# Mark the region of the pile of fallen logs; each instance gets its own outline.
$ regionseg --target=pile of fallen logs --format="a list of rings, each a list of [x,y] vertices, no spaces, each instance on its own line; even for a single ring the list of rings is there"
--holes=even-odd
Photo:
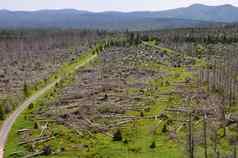
[[[48,127],[48,121],[46,121],[46,123],[38,128],[39,127],[34,127],[34,129],[21,129],[17,131],[17,134],[22,136],[20,137],[23,140],[17,144],[20,146],[29,145],[31,148],[32,153],[21,153],[15,152],[11,154],[12,156],[22,154],[20,155],[25,155],[24,158],[30,158],[42,155],[48,155],[52,153],[51,148],[48,146],[44,147],[41,151],[35,149],[35,146],[38,145],[48,142],[56,138],[55,137],[55,136],[50,135],[52,134],[47,133]],[[34,133],[36,130],[40,130],[39,133],[40,133],[39,136],[35,137],[31,137],[33,131]]]

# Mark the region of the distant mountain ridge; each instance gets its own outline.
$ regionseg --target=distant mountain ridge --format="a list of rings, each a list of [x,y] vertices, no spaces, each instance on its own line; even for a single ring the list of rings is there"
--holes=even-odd
[[[185,8],[181,8],[162,11],[153,11],[155,12],[147,11],[125,12],[108,11],[106,12],[96,12],[82,11],[73,9],[51,10],[27,11],[16,11],[0,10],[0,27],[3,28],[47,28],[51,27],[68,28],[79,28],[98,29],[121,30],[129,29],[130,30],[141,30],[160,29],[167,28],[190,27],[197,27],[195,26],[203,27],[220,24],[227,23],[238,22],[238,7],[230,5],[214,6],[208,6],[200,4],[195,4]]]
[[[195,4],[185,8],[183,8],[173,9],[165,11],[157,12],[159,17],[168,18],[177,18],[179,17],[183,19],[201,20],[205,21],[222,22],[238,22],[238,7],[229,4],[217,6],[209,6],[201,4]]]

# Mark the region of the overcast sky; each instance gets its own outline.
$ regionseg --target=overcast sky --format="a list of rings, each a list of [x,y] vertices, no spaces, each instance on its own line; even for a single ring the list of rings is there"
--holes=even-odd
[[[126,11],[147,10],[164,10],[173,8],[184,7],[188,6],[195,3],[200,3],[210,5],[232,4],[233,5],[238,6],[238,0],[0,0],[0,9],[19,10],[30,10],[49,9],[53,9],[72,8],[80,10],[99,11],[107,11],[111,10],[122,11]]]

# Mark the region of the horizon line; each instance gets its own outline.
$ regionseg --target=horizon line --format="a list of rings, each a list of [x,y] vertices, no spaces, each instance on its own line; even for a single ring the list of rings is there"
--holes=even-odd
[[[211,7],[228,6],[238,7],[238,6],[231,4],[227,3],[219,5],[210,5],[199,3],[194,3],[194,4],[182,7],[172,8],[163,9],[159,10],[151,9],[153,10],[139,10],[141,9],[135,10],[120,10],[114,9],[116,10],[104,10],[98,11],[88,10],[82,9],[82,10],[75,8],[47,8],[37,9],[33,9],[27,10],[19,9],[11,10],[13,9],[0,8],[0,11],[18,12],[29,12],[46,11],[53,11],[68,10],[72,10],[86,12],[98,13],[111,12],[118,12],[125,13],[142,12],[154,12],[165,11],[177,9],[183,8],[187,8],[196,5],[201,5]]]

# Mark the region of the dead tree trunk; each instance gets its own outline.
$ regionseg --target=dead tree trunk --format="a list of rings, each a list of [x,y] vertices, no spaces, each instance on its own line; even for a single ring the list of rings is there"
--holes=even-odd
[[[208,158],[207,143],[207,115],[205,112],[203,119],[203,127],[204,141],[204,158]]]
[[[217,130],[215,130],[214,133],[214,154],[216,158],[219,158],[220,157],[218,149],[218,139]]]
[[[233,154],[233,158],[237,158],[237,157],[236,144],[234,144]]]
[[[194,147],[193,139],[193,135],[192,131],[193,133],[192,128],[192,113],[189,113],[189,123],[188,121],[189,127],[189,156],[190,158],[194,158]]]

